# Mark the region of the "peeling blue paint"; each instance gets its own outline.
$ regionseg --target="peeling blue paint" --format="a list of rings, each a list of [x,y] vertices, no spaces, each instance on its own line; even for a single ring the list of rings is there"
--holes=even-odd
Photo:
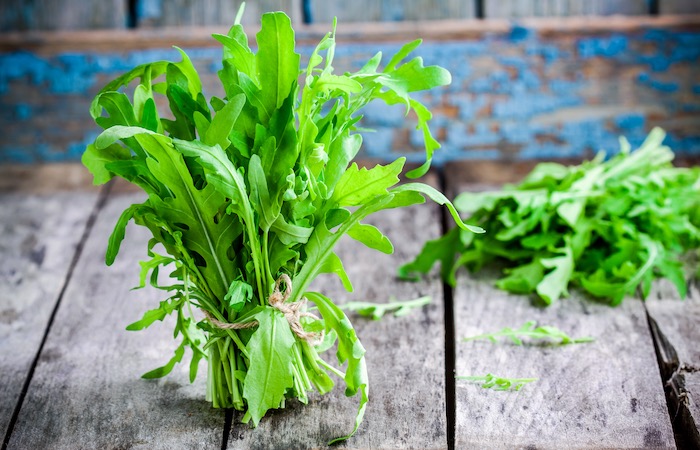
[[[585,59],[599,56],[604,57],[611,57],[616,56],[625,51],[628,47],[628,38],[621,35],[612,35],[614,36],[603,38],[587,38],[579,40],[578,45],[578,53],[581,58]]]
[[[525,40],[531,37],[533,33],[531,29],[516,24],[512,26],[510,33],[509,38],[512,42],[520,42]]]
[[[571,40],[546,40],[527,28],[517,25],[503,35],[486,35],[482,40],[424,43],[417,52],[427,65],[438,64],[448,67],[454,79],[451,86],[427,94],[417,93],[416,98],[434,111],[446,111],[446,115],[436,114],[430,126],[435,135],[444,136],[444,147],[435,154],[435,164],[457,159],[534,158],[582,157],[601,148],[616,152],[618,135],[625,134],[633,145],[640,143],[653,123],[636,107],[652,105],[668,111],[670,121],[677,114],[700,123],[700,84],[694,78],[700,58],[700,33],[650,30],[642,34],[616,34]],[[139,64],[160,60],[181,60],[177,50],[167,48],[104,54],[74,52],[43,58],[28,52],[0,54],[0,126],[9,131],[0,147],[0,162],[29,162],[78,159],[86,145],[94,139],[96,130],[77,137],[74,131],[84,109],[85,122],[91,123],[86,109],[92,96],[104,81]],[[415,119],[405,117],[403,108],[376,102],[368,106],[361,125],[377,129],[375,133],[365,133],[364,153],[379,158],[393,157],[392,144],[406,140],[396,130],[408,130],[408,144],[409,160],[421,161],[423,134],[415,129]],[[604,64],[608,70],[639,74],[633,86],[635,101],[626,112],[589,120],[557,119],[559,110],[572,107],[618,106],[615,96],[607,99],[608,91],[596,92],[597,78],[587,76],[593,65]],[[386,58],[400,49],[401,45],[393,43],[359,44],[340,42],[334,64],[339,70],[356,69],[380,49]],[[670,131],[668,144],[680,154],[700,154],[700,127]],[[216,47],[186,50],[205,78],[220,69],[221,52]],[[33,144],[27,146],[19,123],[37,133]],[[307,59],[314,47],[301,45],[297,50]],[[57,126],[47,128],[45,115],[56,115]],[[37,91],[43,93],[48,104],[42,96],[18,94]],[[158,8],[160,0],[143,2]]]
[[[618,115],[614,118],[615,125],[622,131],[627,132],[634,129],[638,129],[644,127],[645,123],[645,116],[641,114],[637,113],[632,113],[628,114],[624,114]]]

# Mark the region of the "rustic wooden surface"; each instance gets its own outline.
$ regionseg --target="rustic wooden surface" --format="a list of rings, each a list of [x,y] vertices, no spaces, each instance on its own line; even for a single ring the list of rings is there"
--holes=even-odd
[[[456,369],[457,375],[483,375],[487,373],[507,377],[539,379],[516,392],[504,392],[482,389],[478,383],[456,380],[456,448],[502,448],[525,447],[560,449],[565,448],[676,448],[660,376],[643,306],[639,300],[628,299],[615,309],[573,295],[545,309],[536,308],[529,297],[510,295],[492,286],[495,276],[486,274],[471,276],[461,272],[455,293]],[[517,346],[505,341],[499,344],[482,341],[460,342],[461,338],[500,330],[505,327],[518,328],[528,320],[536,320],[539,325],[555,326],[575,337],[592,336],[596,342],[563,346],[555,346],[533,343]]]
[[[700,4],[695,0],[659,0],[655,11],[648,0],[481,0],[481,7],[477,0],[385,0],[381,2],[369,0],[358,0],[350,2],[343,0],[308,0],[309,18],[316,23],[330,23],[335,16],[342,22],[438,20],[475,17],[479,8],[485,18],[559,17],[589,15],[646,15],[651,13],[668,14],[700,14]],[[136,20],[135,25],[140,28],[178,26],[192,26],[231,25],[242,0],[143,0],[135,3],[133,12],[129,10],[129,2],[113,0],[106,1],[50,0],[5,0],[0,5],[0,31],[64,30],[79,29],[122,29],[128,26],[128,15],[133,14]],[[260,14],[267,11],[284,10],[297,24],[302,22],[304,4],[303,0],[261,0],[247,3],[248,14],[243,18],[244,23],[258,23]]]
[[[627,299],[617,309],[598,304],[573,291],[571,296],[545,308],[537,307],[530,297],[509,294],[496,288],[497,271],[484,271],[474,275],[461,270],[454,294],[454,310],[456,361],[456,375],[481,376],[489,373],[508,378],[537,378],[536,382],[526,385],[517,393],[482,389],[477,382],[456,380],[456,448],[501,448],[526,447],[559,449],[564,448],[676,448],[660,374],[644,307],[640,300]],[[462,342],[462,338],[498,331],[506,327],[517,328],[532,319],[539,325],[555,326],[574,337],[590,336],[596,340],[592,343],[558,346],[532,342],[518,347],[507,340],[497,345],[487,341]],[[510,171],[501,171],[498,164],[484,166],[470,176],[469,163],[452,164],[446,172],[448,194],[453,195],[499,177],[499,182],[514,182],[530,169],[529,165],[512,165]]]
[[[589,0],[585,1],[573,0],[484,0],[485,17],[512,17],[510,18],[541,16],[566,16],[589,15],[611,15],[615,14],[628,15],[643,15],[649,12],[648,2],[644,0]],[[659,1],[664,4],[664,0]]]
[[[72,190],[71,180],[76,180],[63,170],[60,176],[44,167],[36,167],[32,172],[0,167],[0,286],[0,380],[0,435],[5,436],[13,414],[38,351],[53,311],[69,272],[72,259],[97,199],[97,191],[82,189],[86,185],[79,183],[80,191]]]
[[[103,266],[107,240],[119,215],[129,204],[143,200],[141,195],[113,196],[100,212],[69,284],[40,358],[9,444],[10,449],[50,448],[57,449],[98,448],[132,448],[155,449],[190,448],[214,448],[220,446],[224,417],[223,411],[211,409],[203,399],[205,382],[202,376],[193,386],[188,383],[186,365],[177,368],[169,378],[155,381],[139,379],[140,374],[166,363],[176,346],[169,322],[137,334],[123,329],[159,301],[158,293],[151,290],[133,292],[129,289],[138,284],[138,261],[145,259],[148,236],[143,229],[131,227],[114,266],[110,268]]]
[[[71,261],[97,197],[91,193],[64,193],[52,195],[20,194],[1,193],[0,198],[0,297],[0,365],[0,432],[4,436],[22,391],[27,376],[41,344],[45,331],[69,270]]]
[[[456,290],[443,295],[443,285],[434,275],[415,285],[394,280],[395,268],[417,253],[424,239],[440,233],[440,217],[434,204],[377,215],[373,223],[393,239],[397,253],[388,258],[347,239],[339,249],[357,292],[346,294],[334,278],[323,278],[314,286],[340,301],[365,300],[378,302],[432,295],[433,303],[402,318],[388,317],[379,322],[351,316],[367,352],[371,389],[366,418],[356,436],[343,446],[350,448],[664,448],[696,448],[700,374],[698,370],[698,291],[695,285],[685,303],[672,298],[660,287],[646,304],[631,298],[615,309],[573,295],[546,309],[535,308],[529,298],[508,295],[492,287],[493,274],[461,275]],[[343,397],[342,388],[326,396],[312,396],[309,406],[290,403],[287,409],[273,412],[254,430],[238,423],[239,416],[227,417],[204,402],[204,375],[192,385],[187,380],[187,366],[179,367],[165,380],[141,380],[138,375],[165,362],[175,347],[168,322],[135,334],[123,329],[161,298],[154,290],[129,291],[138,281],[138,260],[145,258],[147,232],[131,226],[116,263],[108,269],[103,263],[107,239],[121,210],[142,197],[115,186],[96,210],[98,190],[45,193],[29,192],[36,184],[25,180],[23,184],[5,183],[0,212],[2,260],[0,267],[0,327],[1,425],[6,429],[25,380],[31,378],[17,418],[4,444],[9,448],[317,448],[352,428],[357,399]],[[594,343],[564,346],[459,341],[462,337],[521,325],[528,320],[558,327],[575,336],[594,336]],[[539,378],[516,393],[481,389],[477,383],[451,379],[453,370],[459,375],[495,375]],[[488,182],[488,163],[471,175],[464,166],[447,170],[448,192],[462,189],[464,180]],[[66,185],[80,186],[80,170],[74,166],[52,169]],[[92,211],[94,220],[70,277],[67,272]],[[665,398],[664,388],[668,367],[679,368]],[[48,169],[25,170],[17,180],[41,177]],[[499,182],[511,181],[527,168],[517,166]],[[62,301],[49,327],[49,318],[59,296]],[[49,332],[38,360],[33,361],[45,333]],[[21,270],[24,288],[12,288]],[[40,272],[37,264],[42,245],[46,245]],[[25,359],[11,359],[20,352]]]
[[[650,318],[657,343],[662,375],[670,401],[670,409],[673,420],[683,432],[680,437],[689,447],[700,448],[700,291],[696,280],[692,280],[688,297],[684,300],[680,300],[678,293],[670,283],[657,283],[646,303],[646,307]]]
[[[122,0],[103,0],[95,1],[73,0],[3,0],[0,4],[0,31],[68,30],[81,29],[121,29],[126,27],[127,2]]]

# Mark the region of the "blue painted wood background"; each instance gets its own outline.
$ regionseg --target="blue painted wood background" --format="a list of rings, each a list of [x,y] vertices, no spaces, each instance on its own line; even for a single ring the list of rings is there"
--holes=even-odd
[[[509,31],[485,32],[473,39],[424,42],[417,52],[428,63],[446,66],[453,75],[453,85],[419,97],[435,112],[431,128],[444,146],[436,155],[436,164],[458,159],[484,160],[579,159],[592,156],[599,148],[615,153],[621,133],[637,145],[653,126],[661,126],[669,132],[666,142],[679,155],[700,157],[700,28],[676,29],[652,28],[621,32],[579,31],[542,35],[535,29],[514,24]],[[120,51],[116,48],[110,52],[81,51],[42,55],[22,50],[0,54],[0,124],[4,137],[0,143],[0,163],[26,163],[78,160],[86,146],[99,132],[87,113],[91,99],[104,83],[137,64],[162,59],[178,59],[172,48]],[[397,151],[419,161],[423,156],[421,135],[414,130],[415,118],[404,116],[402,108],[376,103],[367,108],[362,125],[376,131],[365,135],[364,155],[384,159],[393,159]],[[358,43],[340,40],[334,64],[339,71],[357,69],[379,49],[388,55],[396,51],[401,44],[379,41]],[[221,53],[212,39],[212,47],[187,49],[201,75],[207,95],[223,95],[216,76]],[[297,50],[308,56],[312,47],[304,46]]]

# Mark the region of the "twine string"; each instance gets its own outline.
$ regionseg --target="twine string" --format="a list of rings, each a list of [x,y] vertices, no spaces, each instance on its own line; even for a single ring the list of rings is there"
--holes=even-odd
[[[283,313],[293,333],[300,339],[307,341],[312,345],[316,345],[323,341],[325,334],[323,330],[319,332],[309,332],[304,329],[301,323],[301,317],[308,317],[316,320],[320,320],[318,316],[304,310],[308,301],[305,297],[298,301],[289,303],[287,301],[292,293],[292,283],[290,278],[287,274],[283,274],[276,280],[273,292],[268,299],[269,305]],[[224,330],[237,330],[253,328],[259,325],[259,321],[255,320],[245,322],[237,322],[229,323],[220,321],[211,315],[208,311],[204,310],[205,318],[215,327]],[[284,292],[280,288],[283,282],[285,286]]]

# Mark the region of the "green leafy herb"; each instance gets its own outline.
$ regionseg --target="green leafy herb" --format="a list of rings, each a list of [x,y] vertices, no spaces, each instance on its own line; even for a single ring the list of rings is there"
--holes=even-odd
[[[484,376],[456,376],[456,379],[480,382],[482,388],[504,391],[510,390],[519,391],[525,384],[537,381],[537,378],[507,378],[499,377],[489,373]]]
[[[431,296],[424,296],[416,299],[404,301],[392,301],[387,303],[355,302],[349,302],[341,305],[341,308],[348,311],[353,311],[360,315],[371,318],[374,320],[380,320],[386,314],[392,311],[395,317],[399,317],[407,315],[413,310],[429,304],[431,301]]]
[[[344,234],[383,253],[393,253],[392,243],[378,229],[361,221],[377,211],[423,203],[427,197],[447,206],[458,219],[455,208],[443,195],[422,183],[397,184],[406,159],[400,158],[388,165],[363,168],[352,162],[363,142],[357,127],[361,108],[376,99],[414,111],[426,142],[427,163],[408,175],[421,176],[428,168],[433,153],[439,146],[427,126],[431,115],[426,107],[411,97],[411,93],[449,84],[450,72],[438,66],[425,66],[420,56],[403,62],[421,41],[406,44],[382,70],[380,52],[356,73],[334,74],[335,30],[325,35],[312,53],[307,68],[301,68],[290,20],[284,13],[264,13],[254,52],[240,23],[241,11],[227,35],[213,35],[223,46],[223,67],[218,73],[226,97],[206,99],[197,72],[184,50],[180,62],[162,61],[140,65],[106,85],[94,99],[89,112],[104,130],[86,150],[82,159],[99,185],[117,175],[141,187],[148,198],[124,210],[109,241],[105,262],[113,264],[130,221],[148,228],[152,234],[148,247],[149,260],[141,263],[140,288],[148,284],[167,293],[168,297],[127,329],[140,330],[172,313],[178,316],[173,336],[182,340],[173,357],[163,366],[144,375],[148,378],[165,376],[191,350],[190,379],[195,379],[200,359],[208,360],[207,399],[216,407],[245,411],[244,421],[257,425],[269,409],[282,407],[288,397],[306,401],[312,388],[323,394],[334,388],[333,374],[344,380],[346,395],[361,397],[353,432],[337,440],[347,439],[360,427],[368,399],[368,379],[363,348],[346,314],[326,296],[306,290],[314,279],[325,272],[337,275],[349,291],[353,289],[340,259],[332,250]],[[330,348],[336,348],[337,368],[321,355]],[[284,315],[279,304],[294,304],[292,315]],[[319,316],[312,315],[306,308],[306,300],[315,303]],[[164,273],[170,274],[170,284],[160,284]],[[170,112],[158,110],[166,99]],[[459,220],[459,227],[474,230]],[[192,312],[201,309],[206,318]]]
[[[535,321],[528,321],[519,328],[515,329],[507,327],[497,332],[484,334],[463,338],[464,341],[483,340],[489,340],[495,343],[499,337],[508,337],[516,345],[523,345],[522,338],[558,340],[560,345],[579,343],[587,343],[595,340],[591,337],[572,338],[564,332],[554,327],[548,326],[537,326]]]
[[[456,270],[463,265],[474,272],[491,263],[504,268],[504,276],[497,281],[497,288],[520,294],[535,294],[548,305],[567,295],[571,286],[580,287],[591,295],[615,305],[639,290],[645,299],[655,278],[667,278],[674,284],[680,296],[685,298],[687,286],[681,255],[700,247],[700,168],[677,168],[672,166],[673,152],[662,143],[666,133],[655,127],[638,150],[631,152],[629,143],[621,137],[621,153],[606,160],[603,152],[590,162],[568,167],[554,163],[540,163],[518,186],[507,186],[503,191],[460,194],[455,201],[456,208],[469,218],[468,222],[488,228],[488,234],[477,236],[455,228],[439,239],[428,242],[414,261],[401,268],[400,275],[410,278],[415,273],[427,273],[435,262],[441,261],[443,278],[454,286]]]

